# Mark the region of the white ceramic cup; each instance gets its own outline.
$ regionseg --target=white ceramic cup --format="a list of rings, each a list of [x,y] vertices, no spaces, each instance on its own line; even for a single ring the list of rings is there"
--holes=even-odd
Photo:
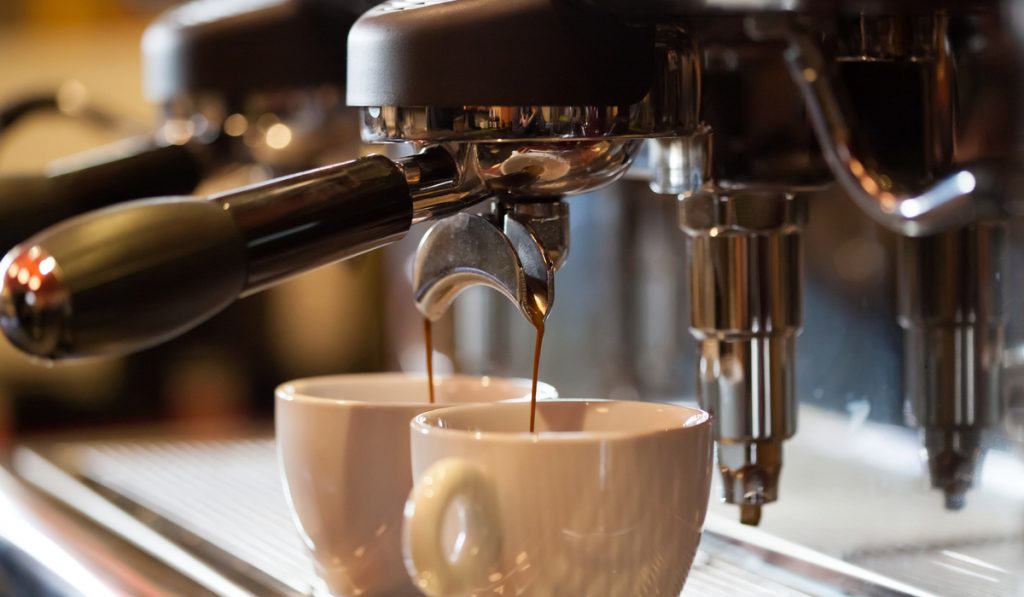
[[[409,452],[409,423],[419,413],[455,403],[490,402],[511,399],[530,399],[531,380],[470,376],[435,377],[436,404],[429,404],[426,376],[396,373],[329,376],[296,380],[277,387],[275,421],[278,455],[286,496],[299,532],[313,557],[316,570],[333,594],[344,596],[417,595],[402,564],[401,537],[402,508],[412,486]],[[558,395],[550,385],[538,384],[538,398],[550,398]]]
[[[416,481],[405,510],[403,544],[407,567],[418,589],[433,597],[528,595],[532,597],[676,597],[682,589],[698,545],[709,497],[712,440],[709,415],[699,409],[656,403],[559,399],[538,404],[536,434],[528,433],[529,404],[517,403],[455,406],[420,414],[411,423],[412,465]]]

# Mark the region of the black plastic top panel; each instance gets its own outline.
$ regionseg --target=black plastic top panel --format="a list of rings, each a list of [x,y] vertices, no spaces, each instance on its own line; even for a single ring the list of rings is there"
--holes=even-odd
[[[1000,0],[565,0],[606,14],[616,14],[624,17],[661,18],[684,16],[700,16],[714,14],[740,14],[774,12],[789,12],[824,15],[895,14],[908,14],[928,12],[939,10],[954,12],[988,11],[999,8]],[[1020,0],[1005,0],[1009,2]]]
[[[146,94],[154,101],[165,102],[182,93],[212,92],[236,98],[256,91],[283,90],[325,84],[343,86],[345,78],[345,42],[348,30],[360,14],[375,5],[377,0],[336,0],[329,2],[305,0],[196,0],[166,12],[148,28],[143,38],[143,48]]]
[[[609,106],[630,104],[643,98],[651,86],[653,73],[654,27],[625,25],[622,20],[557,0],[392,0],[366,13],[353,27],[349,35],[347,101],[354,106],[519,106],[538,105],[561,106]]]

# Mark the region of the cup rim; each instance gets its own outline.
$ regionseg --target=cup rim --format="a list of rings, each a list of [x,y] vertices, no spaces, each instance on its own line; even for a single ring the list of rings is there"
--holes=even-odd
[[[647,408],[691,411],[691,415],[685,419],[682,425],[672,425],[660,428],[626,431],[564,431],[560,432],[500,431],[486,431],[446,428],[430,424],[430,420],[445,415],[444,411],[492,408],[521,408],[529,402],[474,403],[446,405],[415,416],[410,423],[410,429],[414,434],[464,440],[513,443],[581,443],[632,440],[663,434],[690,433],[694,430],[709,426],[712,418],[710,413],[700,408],[675,403],[566,397],[545,401],[538,400],[538,409],[571,403],[584,404],[599,403],[641,405],[640,408]]]
[[[300,404],[335,405],[350,407],[397,408],[421,407],[440,408],[462,404],[476,404],[472,402],[461,403],[439,402],[432,404],[422,401],[402,401],[382,402],[315,395],[303,392],[302,387],[314,384],[327,384],[341,380],[358,381],[364,383],[393,383],[397,380],[413,383],[426,383],[427,376],[426,372],[413,372],[392,371],[382,372],[348,373],[314,376],[298,378],[281,383],[275,389],[274,394],[277,401]],[[494,380],[524,385],[527,393],[532,383],[532,378],[461,374],[434,375],[435,386],[447,380]],[[538,379],[538,401],[547,400],[558,397],[557,388]]]

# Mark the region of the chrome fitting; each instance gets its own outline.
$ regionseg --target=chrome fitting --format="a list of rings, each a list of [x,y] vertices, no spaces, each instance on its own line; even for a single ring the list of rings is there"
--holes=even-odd
[[[803,200],[788,193],[748,191],[732,194],[701,193],[681,200],[681,225],[690,237],[691,331],[701,344],[698,396],[702,406],[714,415],[714,430],[725,501],[741,506],[741,522],[757,525],[762,505],[777,499],[783,440],[796,432],[795,365],[795,337],[801,325],[800,227],[807,217]]]

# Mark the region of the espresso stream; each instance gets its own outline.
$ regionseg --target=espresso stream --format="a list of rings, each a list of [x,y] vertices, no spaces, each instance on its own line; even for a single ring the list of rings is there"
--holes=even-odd
[[[529,428],[530,433],[535,432],[535,422],[539,366],[539,362],[544,334],[545,326],[543,318],[538,317],[532,322],[536,331],[535,345],[532,371],[531,402]],[[432,324],[430,319],[424,317],[424,333],[428,379],[429,401],[432,405],[435,401],[435,389],[433,377],[432,338]]]
[[[424,318],[424,333],[426,349],[426,362],[428,377],[428,387],[429,403],[432,404],[435,402],[435,390],[433,376],[432,322],[429,318]]]
[[[538,318],[533,321],[536,331],[536,335],[533,361],[530,417],[529,429],[532,434],[535,430],[535,421],[537,394],[539,362],[544,334],[545,326],[543,319]]]

